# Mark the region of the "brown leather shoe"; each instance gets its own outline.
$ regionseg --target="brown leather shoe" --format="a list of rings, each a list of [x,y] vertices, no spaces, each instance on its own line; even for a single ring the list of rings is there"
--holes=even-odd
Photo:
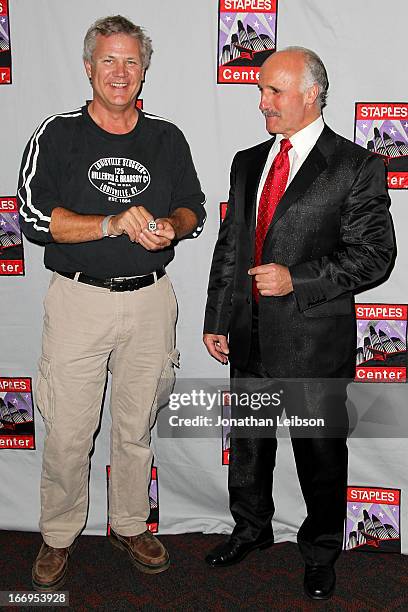
[[[62,548],[54,548],[47,545],[44,541],[34,563],[32,571],[32,583],[34,590],[38,591],[47,592],[54,591],[60,588],[65,582],[68,564],[68,558],[76,546],[76,540],[70,547]]]
[[[110,539],[112,545],[128,553],[133,563],[141,572],[153,574],[162,572],[169,568],[170,563],[168,552],[158,539],[148,530],[141,534],[136,536],[127,537],[117,534],[111,528]]]

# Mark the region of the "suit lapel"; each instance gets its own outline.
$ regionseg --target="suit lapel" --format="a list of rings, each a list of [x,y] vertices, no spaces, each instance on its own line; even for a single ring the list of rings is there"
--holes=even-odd
[[[310,153],[295,176],[286,190],[279,203],[270,225],[269,229],[284,215],[291,205],[295,203],[298,198],[303,195],[320,174],[327,166],[326,161],[319,149],[315,146]]]
[[[301,197],[327,166],[327,158],[333,150],[336,138],[335,133],[325,125],[322,133],[313,148],[283,195],[272,220],[269,230],[300,196]],[[253,230],[255,226],[256,197],[263,170],[271,147],[276,139],[273,135],[271,139],[254,148],[251,153],[250,157],[245,160],[238,174],[239,186],[237,184],[237,191],[244,196],[245,208],[245,219],[249,229]]]
[[[326,156],[328,140],[330,139],[333,133],[326,125],[321,135],[286,190],[279,203],[270,225],[269,230],[286,212],[307,190],[327,166]]]
[[[247,225],[250,229],[254,227],[255,223],[256,198],[259,184],[266,161],[271,147],[275,139],[274,135],[270,140],[257,147],[246,164],[245,188],[245,217]]]

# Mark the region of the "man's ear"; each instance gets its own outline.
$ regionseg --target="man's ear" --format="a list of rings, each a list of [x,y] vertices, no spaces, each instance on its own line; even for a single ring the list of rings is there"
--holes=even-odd
[[[319,94],[319,88],[318,86],[315,82],[312,86],[308,87],[305,93],[306,93],[306,103],[310,105],[313,105],[316,101]]]
[[[92,75],[92,71],[91,62],[84,60],[84,64],[88,79],[91,81]]]

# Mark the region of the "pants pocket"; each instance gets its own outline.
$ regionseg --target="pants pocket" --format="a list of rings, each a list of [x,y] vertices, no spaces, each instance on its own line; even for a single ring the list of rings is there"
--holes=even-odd
[[[35,398],[37,407],[44,420],[46,427],[51,426],[54,418],[54,405],[52,393],[50,377],[51,367],[51,363],[46,357],[42,356],[39,361],[39,368],[35,388]]]
[[[179,368],[180,351],[175,347],[168,355],[158,383],[155,402],[151,415],[150,424],[150,428],[152,428],[156,419],[157,411],[168,403],[169,397],[173,390],[175,382],[175,367]]]

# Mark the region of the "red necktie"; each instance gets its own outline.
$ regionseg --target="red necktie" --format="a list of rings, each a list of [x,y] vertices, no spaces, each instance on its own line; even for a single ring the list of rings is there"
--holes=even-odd
[[[262,253],[264,240],[278,204],[284,193],[289,175],[290,166],[288,152],[292,147],[291,141],[285,138],[280,141],[280,150],[274,159],[267,176],[259,201],[257,221],[255,236],[255,266],[261,265],[262,261]],[[257,302],[259,298],[259,294],[254,280],[253,287],[253,294]]]

